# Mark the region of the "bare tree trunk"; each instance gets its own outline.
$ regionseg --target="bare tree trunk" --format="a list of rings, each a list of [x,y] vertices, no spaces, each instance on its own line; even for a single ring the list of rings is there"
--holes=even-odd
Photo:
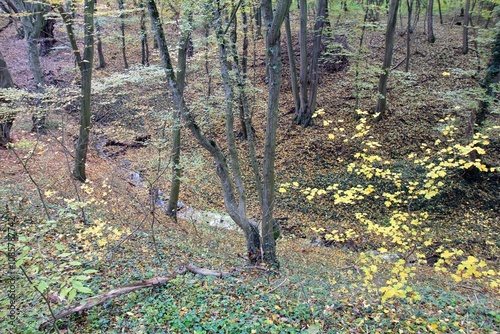
[[[175,219],[177,216],[177,210],[180,191],[181,177],[182,169],[180,164],[181,146],[181,115],[179,110],[177,107],[173,114],[172,141],[172,149],[171,153],[172,165],[172,176],[169,200],[167,210],[167,214]],[[177,84],[180,94],[183,95],[186,79],[186,67],[188,44],[190,37],[190,28],[184,28],[179,39],[177,71]]]
[[[267,31],[266,38],[266,65],[269,69],[268,98],[268,105],[266,131],[264,148],[263,181],[262,225],[262,245],[264,262],[272,267],[279,268],[279,263],[276,252],[276,245],[275,234],[278,230],[278,225],[273,218],[275,203],[275,173],[274,168],[276,153],[276,135],[278,124],[279,92],[280,94],[282,72],[280,30],[282,24],[290,8],[291,0],[280,0],[274,13],[271,0],[260,0]]]
[[[435,37],[433,29],[433,6],[434,0],[429,0],[427,12],[427,39],[429,43],[434,43],[435,41]]]
[[[411,51],[411,38],[412,32],[411,21],[413,5],[413,0],[408,0],[406,1],[408,9],[407,25],[407,29],[406,50],[406,55],[405,72],[409,72],[410,65]],[[431,2],[434,0],[428,0]]]
[[[83,57],[79,51],[72,24],[72,18],[71,14],[65,11],[62,5],[58,5],[58,9],[63,19],[74,55],[81,74],[81,96],[80,127],[78,140],[75,149],[75,163],[73,172],[73,176],[83,183],[86,179],[86,166],[87,154],[91,125],[91,89],[94,49],[94,0],[84,0],[84,34]]]
[[[141,61],[142,65],[149,66],[149,47],[148,43],[147,36],[145,13],[144,2],[140,0],[139,7],[141,11],[140,23],[141,45]]]
[[[43,26],[41,30],[40,36],[41,40],[40,53],[41,56],[45,56],[49,54],[50,51],[55,44],[56,42],[54,38],[54,28],[56,21],[54,18],[50,17],[45,20],[45,21]]]
[[[308,75],[307,44],[307,0],[300,0],[300,27],[299,34],[300,56],[300,71],[299,75],[300,85],[300,109],[299,113],[296,118],[296,123],[301,125],[305,127],[308,126],[311,119],[312,113],[308,109],[308,100],[307,96],[308,88],[307,80]]]
[[[106,64],[104,56],[102,47],[101,32],[101,28],[99,23],[100,21],[99,19],[95,18],[95,22],[94,20],[96,33],[97,43],[97,50],[99,62],[98,69],[102,69],[106,67]]]
[[[465,11],[464,10],[463,23],[463,35],[462,54],[467,54],[469,49],[468,48],[468,27],[470,19],[470,0],[466,0]]]
[[[442,26],[443,22],[442,14],[441,5],[441,0],[437,0],[438,6],[439,15],[440,19],[440,23]]]
[[[327,0],[318,0],[317,5],[317,15],[315,24],[314,29],[314,35],[312,55],[312,61],[310,69],[310,87],[309,104],[308,108],[311,114],[316,110],[316,105],[317,93],[319,81],[319,75],[318,71],[321,43],[322,36],[324,24],[324,20],[326,15],[326,6]]]
[[[241,214],[239,207],[236,201],[233,185],[231,179],[230,172],[224,155],[216,142],[206,137],[194,120],[193,116],[189,110],[182,95],[179,90],[177,83],[164,33],[155,0],[147,0],[147,4],[163,64],[175,105],[178,109],[186,125],[201,146],[209,152],[214,159],[216,166],[216,171],[221,183],[224,201],[228,213],[238,226],[243,230],[246,240],[248,259],[251,264],[257,264],[262,258],[261,254],[260,239],[258,228],[245,216]]]
[[[14,121],[15,115],[6,113],[4,114],[0,114],[0,147],[4,147],[11,140],[10,135],[10,131]],[[11,76],[6,63],[0,51],[0,88],[11,88],[15,87]],[[0,100],[0,104],[7,102]]]
[[[389,75],[391,65],[392,61],[394,42],[394,38],[397,18],[397,13],[399,4],[399,0],[391,0],[386,33],[385,49],[385,53],[382,68],[382,73],[379,79],[378,88],[378,100],[377,105],[374,110],[374,113],[377,114],[376,121],[380,121],[382,118],[387,108],[387,102],[386,98],[387,92],[387,82]]]
[[[118,7],[120,12],[119,17],[120,22],[121,40],[121,47],[125,70],[129,67],[128,64],[126,54],[126,47],[125,32],[124,13],[123,14],[124,6],[124,1],[122,0],[118,0]]]
[[[289,13],[284,21],[285,28],[287,45],[287,49],[290,67],[290,77],[293,99],[294,97],[295,109],[295,115],[299,116],[300,108],[300,95],[299,88],[297,80],[297,73],[295,56],[293,48],[293,44],[292,37]]]

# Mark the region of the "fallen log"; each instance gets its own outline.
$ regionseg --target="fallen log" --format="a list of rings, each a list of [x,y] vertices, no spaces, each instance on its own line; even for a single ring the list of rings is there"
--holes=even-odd
[[[60,311],[51,319],[45,321],[39,325],[39,329],[42,329],[52,324],[56,321],[69,315],[89,309],[95,306],[100,305],[113,298],[141,289],[151,287],[160,286],[173,279],[188,272],[205,276],[227,277],[231,274],[228,272],[200,268],[190,263],[188,263],[170,275],[165,277],[157,277],[128,284],[122,286],[111,290],[105,293],[79,301],[74,303],[67,308]]]

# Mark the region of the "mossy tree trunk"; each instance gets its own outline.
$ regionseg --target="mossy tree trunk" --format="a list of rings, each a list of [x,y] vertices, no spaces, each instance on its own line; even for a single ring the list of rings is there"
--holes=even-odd
[[[9,141],[10,143],[10,131],[12,127],[15,116],[9,113],[0,113],[0,147],[5,147]],[[0,88],[10,88],[15,87],[11,76],[6,63],[0,51]],[[0,104],[6,103],[8,101],[1,101],[0,99]]]

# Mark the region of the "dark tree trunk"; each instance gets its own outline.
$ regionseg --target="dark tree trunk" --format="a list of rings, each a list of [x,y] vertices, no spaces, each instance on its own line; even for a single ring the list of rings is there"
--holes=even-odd
[[[293,44],[292,37],[289,13],[284,21],[286,35],[287,47],[287,51],[289,60],[290,68],[290,77],[293,99],[294,97],[295,111],[295,115],[299,116],[300,108],[300,95],[299,88],[297,80],[297,73],[295,56],[293,48]]]
[[[75,59],[81,74],[81,103],[79,131],[79,135],[75,150],[75,162],[73,172],[73,176],[78,180],[82,182],[86,181],[86,164],[88,147],[91,125],[91,89],[94,49],[94,0],[84,0],[84,34],[83,57],[79,50],[75,34],[72,25],[73,19],[71,14],[65,11],[62,5],[57,6],[66,26],[68,36],[73,52]]]
[[[441,0],[437,0],[438,6],[439,15],[440,19],[440,23],[441,25],[443,24],[443,20],[441,6]]]
[[[391,0],[390,8],[388,17],[388,21],[386,33],[385,49],[385,53],[382,68],[382,73],[379,79],[378,88],[378,100],[377,105],[374,110],[374,113],[377,114],[375,120],[379,122],[382,118],[387,108],[387,102],[386,98],[387,92],[387,83],[390,71],[392,60],[397,17],[397,13],[399,5],[399,0]]]
[[[427,12],[427,39],[429,43],[434,43],[435,41],[435,37],[433,29],[433,6],[434,0],[429,0]]]
[[[99,64],[97,68],[102,69],[106,67],[106,64],[103,52],[101,36],[101,33],[100,20],[96,18],[94,22],[95,22],[96,35],[97,41],[97,49]]]
[[[407,25],[407,29],[406,50],[406,55],[405,72],[409,72],[410,67],[411,49],[411,38],[412,32],[411,23],[413,4],[413,0],[408,0],[406,1],[408,9]],[[431,2],[434,0],[428,0]]]
[[[307,44],[307,0],[300,0],[300,23],[299,34],[300,56],[300,67],[299,78],[300,86],[299,84],[300,92],[300,108],[299,113],[296,117],[296,123],[301,125],[305,127],[308,126],[311,121],[312,114],[308,108],[308,99],[307,95],[308,89],[307,81],[308,73]]]
[[[9,114],[0,114],[0,147],[4,147],[11,140],[10,135],[10,131],[14,121],[15,115]],[[15,87],[11,76],[6,63],[0,51],[0,88],[11,88]],[[6,101],[1,101],[0,99],[0,104],[6,103]]]
[[[46,19],[44,24],[41,30],[40,37],[41,40],[40,53],[41,56],[47,56],[50,51],[53,47],[55,45],[56,41],[54,37],[54,29],[56,21],[54,17],[50,17]]]
[[[141,61],[142,65],[149,66],[149,48],[147,36],[146,23],[145,12],[144,3],[142,0],[139,4],[139,6],[141,11],[140,24],[141,48]]]
[[[469,14],[470,16],[470,0],[466,0],[466,4],[464,13],[463,18],[463,33],[462,54],[467,54],[469,49],[468,46],[468,27],[470,19]]]
[[[122,0],[118,0],[118,7],[120,12],[119,17],[120,22],[121,42],[121,47],[122,55],[124,63],[124,67],[126,70],[129,66],[127,61],[126,52],[125,28],[125,24],[124,20],[125,14],[123,13],[124,7],[124,1]]]
[[[310,87],[309,104],[308,109],[311,114],[315,112],[316,108],[317,93],[319,81],[319,74],[318,72],[321,43],[324,24],[324,20],[326,15],[326,6],[327,0],[318,0],[317,5],[317,15],[315,24],[314,29],[314,35],[312,55],[310,71]]]

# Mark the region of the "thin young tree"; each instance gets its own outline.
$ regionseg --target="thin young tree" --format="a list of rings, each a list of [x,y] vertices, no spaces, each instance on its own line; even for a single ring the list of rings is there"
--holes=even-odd
[[[373,111],[376,116],[375,120],[380,122],[387,108],[387,101],[386,97],[387,93],[387,83],[392,62],[395,32],[396,28],[397,15],[399,4],[399,0],[391,0],[385,38],[385,53],[382,68],[382,72],[379,78],[378,89],[378,99],[377,104]]]
[[[470,0],[466,0],[465,8],[463,17],[463,21],[462,26],[463,24],[462,44],[462,54],[467,54],[469,50],[468,45],[468,33],[470,18]]]
[[[8,112],[6,113],[0,113],[0,147],[6,146],[10,139],[10,131],[12,127],[15,116]],[[11,88],[15,87],[14,83],[3,56],[0,51],[0,89]],[[0,100],[0,104],[7,102]]]
[[[119,13],[120,29],[121,37],[120,35],[122,56],[124,64],[124,68],[126,69],[129,67],[126,54],[126,49],[125,28],[125,22],[124,17],[125,19],[124,8],[124,0],[117,0],[118,4]]]
[[[274,14],[271,0],[262,0],[263,15],[267,29],[266,41],[267,51],[267,64],[270,75],[269,96],[263,172],[264,178],[264,198],[262,208],[263,217],[262,228],[262,243],[257,225],[249,220],[236,197],[229,166],[222,150],[219,145],[204,134],[196,122],[179,89],[162,25],[155,0],[146,0],[163,64],[167,77],[174,102],[180,113],[186,126],[201,146],[209,152],[215,161],[217,174],[221,182],[225,206],[230,216],[243,231],[246,239],[248,259],[251,264],[256,264],[262,261],[273,267],[279,267],[273,234],[274,222],[272,215],[274,208],[274,158],[276,143],[276,136],[279,92],[281,81],[281,53],[279,39],[279,31],[285,15],[289,8],[291,0],[280,0]]]
[[[75,161],[73,175],[77,180],[83,182],[87,179],[86,172],[86,163],[91,125],[91,90],[94,50],[94,0],[84,0],[84,30],[83,55],[79,50],[75,33],[73,27],[73,17],[71,13],[67,12],[61,4],[57,5],[57,8],[60,13],[66,28],[67,33],[74,56],[77,65],[81,75],[81,100],[80,115],[79,134],[75,149]]]
[[[427,39],[429,43],[434,43],[435,41],[435,37],[433,27],[433,6],[434,0],[429,0],[427,11]]]

